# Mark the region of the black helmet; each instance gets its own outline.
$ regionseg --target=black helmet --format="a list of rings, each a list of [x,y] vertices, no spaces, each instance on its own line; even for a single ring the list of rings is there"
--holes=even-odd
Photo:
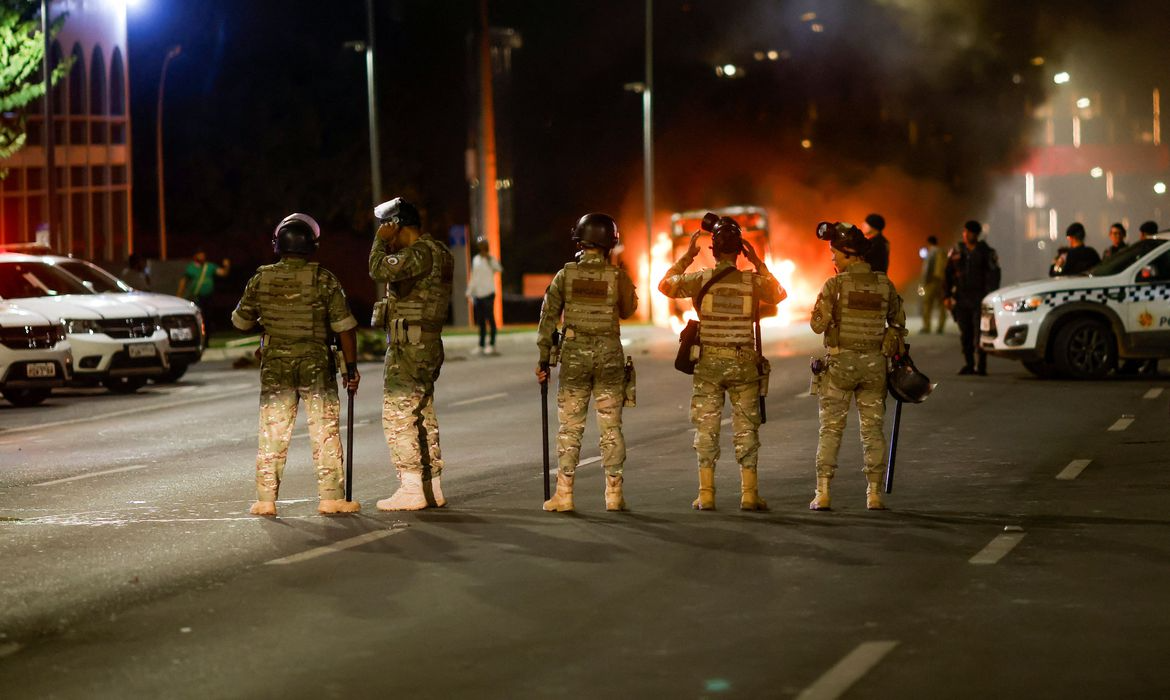
[[[576,243],[585,247],[596,247],[611,251],[621,239],[616,222],[612,217],[602,213],[590,213],[581,217],[572,230],[572,240]]]
[[[400,197],[396,197],[375,207],[374,214],[380,223],[395,223],[402,227],[421,226],[421,219],[418,209],[410,202]]]
[[[712,248],[715,255],[726,254],[739,254],[743,248],[741,227],[733,218],[724,216],[720,218],[712,228]]]
[[[856,257],[864,256],[870,250],[871,242],[855,225],[844,222],[821,222],[816,228],[816,238],[830,242],[831,247],[848,255]]]
[[[893,367],[887,375],[887,385],[889,393],[902,403],[921,403],[929,396],[933,388],[928,377],[918,370],[907,352],[893,358]]]
[[[300,213],[294,213],[284,218],[277,226],[273,234],[273,249],[277,254],[282,255],[290,254],[307,256],[312,254],[317,250],[320,231],[318,223],[309,215]]]

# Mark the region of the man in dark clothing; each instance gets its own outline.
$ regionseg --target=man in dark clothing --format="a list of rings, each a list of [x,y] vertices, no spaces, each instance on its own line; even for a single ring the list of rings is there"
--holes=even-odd
[[[981,303],[984,296],[999,287],[1000,275],[997,253],[985,242],[978,239],[982,229],[980,222],[972,220],[964,223],[963,241],[950,251],[945,278],[945,296],[944,303],[951,312],[960,330],[960,341],[965,360],[965,364],[958,374],[965,375],[976,374],[986,376],[986,353],[978,347],[980,329]]]
[[[1066,229],[1066,236],[1069,246],[1055,260],[1049,271],[1049,276],[1066,276],[1084,273],[1100,263],[1101,258],[1095,249],[1084,244],[1086,232],[1083,225],[1079,222],[1074,222]]]
[[[1158,233],[1159,227],[1156,221],[1149,220],[1142,223],[1139,228],[1140,238],[1141,240],[1145,240],[1154,236]]]
[[[888,239],[884,236],[885,220],[880,214],[872,213],[865,218],[863,231],[870,240],[869,252],[864,256],[864,260],[870,265],[872,271],[877,272],[887,273],[889,267],[890,247]]]
[[[1102,260],[1107,259],[1121,251],[1127,246],[1126,241],[1127,231],[1122,223],[1116,222],[1111,225],[1109,232],[1109,237],[1112,245],[1102,253]]]

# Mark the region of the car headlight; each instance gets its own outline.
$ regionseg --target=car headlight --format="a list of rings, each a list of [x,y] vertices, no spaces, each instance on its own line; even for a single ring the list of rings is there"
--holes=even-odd
[[[1002,301],[1001,307],[1004,311],[1015,312],[1029,312],[1038,309],[1043,303],[1042,297],[1033,295],[1033,296],[1006,299]]]
[[[62,323],[67,334],[92,333],[102,333],[102,329],[96,320],[80,319],[62,319]]]

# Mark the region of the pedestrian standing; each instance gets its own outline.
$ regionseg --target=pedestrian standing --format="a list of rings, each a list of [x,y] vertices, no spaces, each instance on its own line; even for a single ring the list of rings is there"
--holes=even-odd
[[[218,319],[212,309],[213,296],[215,289],[215,279],[225,277],[230,274],[231,260],[225,257],[220,264],[208,262],[206,252],[199,248],[186,268],[178,286],[177,295],[195,303],[203,313],[205,324],[204,346],[207,346],[212,332],[218,328]]]
[[[830,483],[835,473],[842,436],[851,404],[856,401],[863,450],[864,470],[867,483],[866,508],[873,510],[885,509],[881,496],[881,479],[886,467],[884,420],[887,389],[888,358],[904,352],[905,318],[902,300],[886,274],[872,270],[864,257],[873,240],[867,240],[858,228],[847,223],[823,223],[818,226],[818,237],[829,241],[837,274],[825,282],[816,300],[810,322],[813,332],[823,335],[828,354],[815,377],[814,388],[818,397],[820,426],[816,460],[816,491],[810,510],[830,510]]]
[[[369,257],[369,276],[386,285],[386,297],[376,304],[374,326],[386,332],[387,344],[384,368],[383,428],[400,484],[393,496],[377,501],[377,509],[387,511],[417,510],[446,505],[439,481],[443,470],[437,417],[434,408],[434,388],[445,356],[441,334],[451,300],[454,260],[449,248],[422,230],[418,208],[400,197],[378,205],[374,212],[379,224]]]
[[[620,335],[620,320],[629,318],[637,308],[636,288],[625,270],[609,263],[610,253],[621,238],[615,220],[606,214],[592,213],[582,216],[572,229],[572,239],[580,251],[577,261],[566,264],[546,290],[537,335],[540,359],[535,371],[539,383],[546,383],[557,324],[563,320],[559,366],[557,456],[558,469],[555,494],[542,505],[545,511],[573,512],[574,481],[590,398],[594,398],[602,465],[605,471],[605,504],[608,512],[626,509],[623,490],[626,449],[621,425],[627,375]]]
[[[135,289],[145,291],[151,291],[151,282],[149,273],[141,256],[137,253],[131,253],[128,257],[126,266],[118,277]]]
[[[318,223],[307,214],[293,213],[279,223],[273,235],[273,249],[281,257],[277,263],[260,267],[248,284],[231,317],[233,325],[243,332],[262,325],[259,445],[256,466],[257,499],[250,509],[251,514],[276,516],[276,505],[299,401],[304,401],[319,494],[318,512],[324,514],[358,512],[359,503],[346,501],[339,423],[340,411],[334,355],[326,340],[332,333],[338,336],[346,364],[355,368],[353,378],[345,381],[347,389],[356,391],[361,380],[356,371],[356,321],[350,312],[341,284],[330,271],[307,259],[317,251],[320,234]]]
[[[698,240],[700,232],[696,231],[684,256],[671,267],[659,284],[659,291],[671,298],[691,298],[699,317],[698,359],[694,368],[690,417],[696,429],[694,441],[699,472],[699,493],[691,505],[698,510],[715,510],[714,471],[720,455],[719,437],[725,394],[730,401],[735,453],[741,476],[741,510],[765,510],[767,506],[758,491],[758,464],[760,413],[759,398],[766,389],[766,363],[757,350],[754,323],[758,318],[760,304],[776,305],[786,298],[786,293],[750,244],[743,240],[739,224],[731,217],[722,217],[713,225],[711,249],[717,262],[714,267],[689,273],[685,272],[699,252]],[[755,272],[738,270],[735,263],[742,252],[755,267]]]
[[[886,224],[884,217],[876,213],[871,213],[865,219],[863,226],[863,233],[870,239],[870,247],[864,258],[874,272],[887,273],[889,268],[890,250],[889,240],[883,235]]]
[[[986,352],[979,347],[982,298],[999,286],[1001,275],[996,251],[979,238],[982,231],[980,222],[972,220],[965,223],[962,235],[962,242],[955,246],[949,253],[945,279],[944,303],[950,311],[960,331],[960,342],[965,362],[958,374],[986,376]]]
[[[489,242],[483,238],[477,240],[477,252],[472,261],[471,270],[466,294],[473,304],[473,315],[479,331],[478,355],[497,355],[496,344],[497,328],[494,309],[496,295],[495,276],[503,270],[499,261],[490,254]],[[485,346],[485,340],[490,326],[490,343]]]
[[[922,294],[922,308],[923,326],[921,332],[926,334],[931,332],[932,320],[937,310],[937,333],[943,334],[947,312],[944,302],[944,291],[947,260],[946,252],[939,247],[937,237],[932,235],[927,237],[927,245],[923,250],[923,262],[921,282]]]
[[[1086,230],[1081,222],[1073,222],[1066,230],[1066,239],[1069,247],[1063,249],[1050,267],[1049,276],[1063,276],[1080,274],[1086,272],[1101,262],[1100,256],[1095,249],[1085,244]]]
[[[1146,240],[1155,236],[1156,236],[1159,230],[1159,226],[1157,222],[1149,220],[1142,223],[1139,228],[1140,240]]]
[[[1122,250],[1127,246],[1126,241],[1127,231],[1122,223],[1116,222],[1111,225],[1109,232],[1109,236],[1111,243],[1110,247],[1105,250],[1102,255],[1102,260],[1108,259]]]

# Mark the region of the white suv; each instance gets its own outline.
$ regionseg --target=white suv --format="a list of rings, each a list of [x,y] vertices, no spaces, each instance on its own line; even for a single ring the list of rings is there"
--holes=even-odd
[[[10,402],[18,406],[33,406],[41,403],[48,397],[53,387],[62,386],[70,377],[72,362],[70,347],[61,324],[11,302],[0,302],[0,393]]]
[[[980,347],[988,353],[1022,361],[1025,367],[1038,376],[1062,375],[1084,379],[1100,378],[1116,367],[1119,359],[1170,358],[1170,237],[1160,236],[1134,243],[1082,275],[1057,277],[1013,285],[996,290],[983,299]]]

